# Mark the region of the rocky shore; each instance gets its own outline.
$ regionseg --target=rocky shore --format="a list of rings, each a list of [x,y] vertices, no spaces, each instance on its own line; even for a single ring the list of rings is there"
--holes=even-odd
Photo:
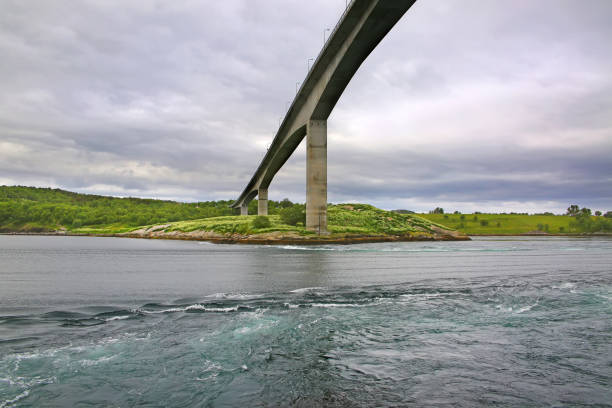
[[[121,234],[113,234],[117,236],[135,238],[187,240],[206,241],[225,244],[293,245],[349,244],[384,242],[433,241],[450,241],[471,240],[468,236],[459,232],[437,229],[430,233],[419,232],[406,235],[393,235],[379,234],[375,235],[355,234],[303,235],[293,232],[287,232],[279,231],[249,235],[241,234],[223,234],[218,232],[198,230],[189,232],[175,231],[165,231],[165,225],[145,228]]]

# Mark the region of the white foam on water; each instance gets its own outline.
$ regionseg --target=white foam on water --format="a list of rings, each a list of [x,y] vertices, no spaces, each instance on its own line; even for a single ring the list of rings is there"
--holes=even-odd
[[[536,302],[536,303],[519,308],[516,312],[518,314],[526,312],[530,310],[534,307],[538,305],[538,302]]]
[[[310,292],[316,290],[323,290],[327,288],[323,287],[306,287],[304,288],[300,288],[293,290],[290,291],[290,293],[303,293]]]
[[[438,298],[442,296],[442,294],[440,293],[417,293],[413,294],[404,294],[399,296],[399,298],[404,299],[425,299]],[[449,293],[445,293],[445,295],[447,294],[451,294]]]
[[[103,357],[93,360],[85,359],[80,361],[81,365],[85,367],[95,366],[101,363],[105,363],[115,358],[115,356],[106,356],[108,357]]]
[[[226,308],[202,308],[202,310],[209,312],[223,312],[221,313],[237,311],[238,309],[238,307],[230,307]]]
[[[273,246],[269,245],[271,246],[266,246],[266,247],[282,249],[291,250],[313,251],[328,251],[341,250],[338,248],[327,247],[315,246],[307,246],[287,245]]]
[[[122,315],[120,316],[115,316],[105,319],[106,322],[118,320],[122,320],[127,319],[131,317],[130,315]]]
[[[290,309],[295,309],[300,307],[300,305],[296,304],[284,303],[284,306],[288,307]]]
[[[244,300],[260,298],[264,296],[263,294],[259,294],[237,293],[225,293],[221,292],[205,296],[207,298],[221,299],[236,300]]]
[[[362,307],[367,305],[362,304],[340,303],[312,303],[311,305],[312,307],[329,308],[336,308],[355,307]]]
[[[184,307],[178,307],[165,309],[156,311],[140,310],[140,312],[147,314],[159,314],[168,313],[183,312],[191,310],[199,310],[209,312],[234,312],[238,310],[238,306],[233,307],[221,308],[216,308],[206,307],[206,305],[198,304],[195,304]]]
[[[210,360],[205,360],[203,366],[202,373],[209,374],[204,377],[196,377],[195,380],[198,381],[206,381],[214,378],[218,376],[219,372],[222,370],[222,366],[218,363]]]
[[[497,305],[496,306],[497,309],[510,313],[520,314],[529,311],[534,307],[538,305],[539,301],[538,303],[537,301],[533,304],[521,307],[505,306],[501,304]]]
[[[20,400],[27,397],[29,395],[32,388],[37,385],[51,384],[57,381],[57,377],[43,378],[39,377],[35,377],[28,381],[25,377],[17,377],[13,379],[9,378],[2,378],[1,380],[8,382],[12,386],[17,386],[25,389],[24,391],[11,399],[8,399],[0,403],[0,408],[12,406]]]
[[[30,390],[25,390],[20,394],[13,398],[0,403],[0,408],[3,408],[8,407],[14,404],[20,400],[26,397],[30,394]]]

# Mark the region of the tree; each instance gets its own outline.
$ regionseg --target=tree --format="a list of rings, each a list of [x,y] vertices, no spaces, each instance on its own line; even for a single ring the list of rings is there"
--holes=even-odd
[[[444,214],[444,209],[440,207],[437,207],[433,210],[429,212],[432,214]]]
[[[295,205],[288,208],[284,208],[279,211],[280,218],[283,223],[288,225],[292,225],[294,226],[300,223],[304,224],[306,216],[304,209],[300,205]]]
[[[580,211],[579,206],[574,204],[567,208],[566,216],[567,215],[572,216],[576,216]]]
[[[591,209],[583,207],[580,211],[580,214],[586,216],[590,216],[591,214]]]
[[[293,206],[294,205],[288,198],[284,198],[283,200],[279,202],[279,207],[284,208],[288,208]]]
[[[612,211],[607,211],[604,215],[604,217],[608,218],[612,218]]]
[[[598,210],[596,211],[595,212],[595,216],[599,216],[598,217],[602,215],[602,212]]]

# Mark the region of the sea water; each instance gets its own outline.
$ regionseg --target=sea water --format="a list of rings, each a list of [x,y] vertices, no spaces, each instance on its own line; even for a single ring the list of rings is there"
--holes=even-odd
[[[77,237],[0,236],[0,408],[16,406],[169,406],[178,407],[337,406],[342,407],[407,406],[489,407],[612,406],[612,240],[603,238],[479,238],[469,242],[389,243],[317,247],[218,245],[199,242]]]

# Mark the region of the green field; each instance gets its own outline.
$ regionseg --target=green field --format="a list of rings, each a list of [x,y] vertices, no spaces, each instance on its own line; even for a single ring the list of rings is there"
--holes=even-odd
[[[576,224],[576,218],[564,215],[536,215],[514,214],[420,214],[421,217],[463,232],[469,235],[516,235],[539,231],[551,234],[573,234],[587,232],[582,226]],[[604,217],[591,217],[592,220],[602,219]]]

